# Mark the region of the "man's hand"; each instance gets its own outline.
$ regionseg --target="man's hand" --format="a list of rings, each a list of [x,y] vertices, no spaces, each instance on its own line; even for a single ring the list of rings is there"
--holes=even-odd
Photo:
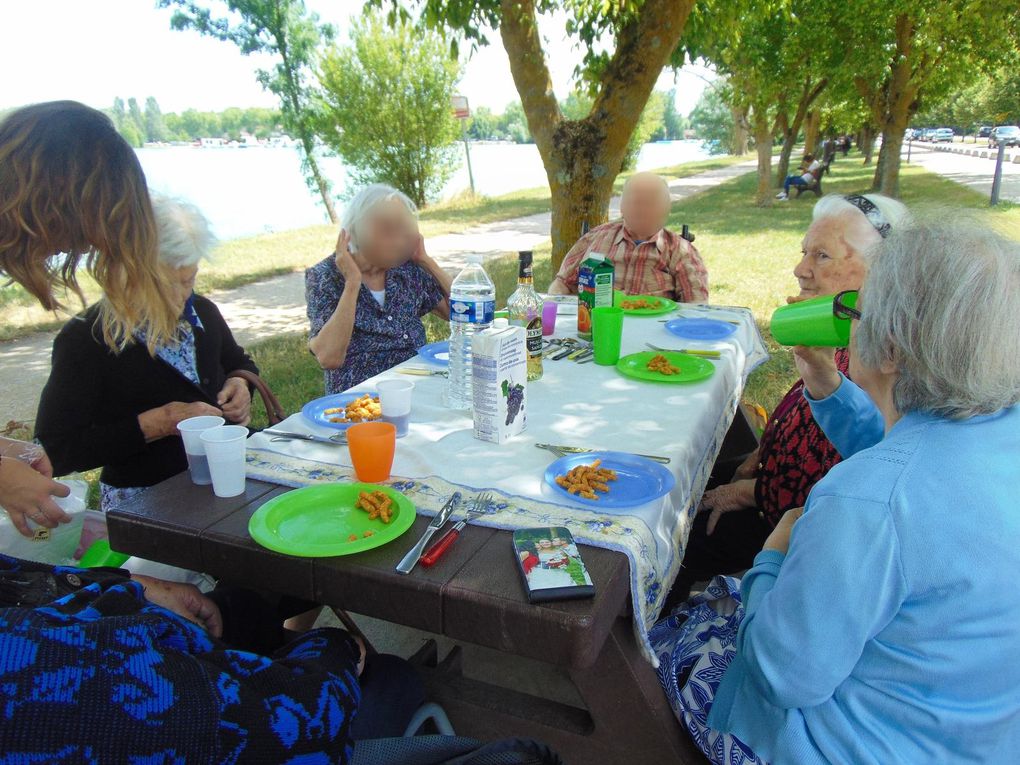
[[[841,383],[841,378],[835,362],[834,351],[830,348],[822,348],[797,346],[793,348],[794,359],[808,393],[814,400],[823,399],[833,394],[839,387]]]
[[[706,529],[707,535],[712,535],[720,517],[725,513],[740,510],[749,509],[755,507],[755,479],[743,479],[722,485],[708,491],[703,495],[699,511],[710,511]]]
[[[205,596],[192,584],[175,583],[142,575],[132,574],[132,579],[141,583],[147,600],[205,628],[212,635],[218,638],[222,636],[222,619],[219,609],[213,601]]]
[[[790,538],[793,527],[798,519],[803,515],[803,507],[788,510],[784,514],[775,528],[766,540],[763,546],[763,550],[775,550],[784,554],[788,553]]]
[[[23,536],[33,538],[33,533],[28,524],[29,518],[36,523],[47,528],[56,528],[59,523],[68,523],[72,519],[53,501],[53,497],[67,497],[71,490],[65,485],[55,482],[47,475],[25,462],[9,457],[0,460],[0,500],[14,525]],[[52,469],[47,458],[44,465],[52,475]]]
[[[251,396],[247,383],[241,378],[233,377],[227,379],[217,398],[217,403],[222,409],[224,417],[239,425],[247,425],[251,418]]]

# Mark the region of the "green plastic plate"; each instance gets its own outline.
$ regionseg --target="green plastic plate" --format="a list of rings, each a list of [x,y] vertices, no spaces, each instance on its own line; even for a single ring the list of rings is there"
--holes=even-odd
[[[275,497],[258,508],[249,521],[249,533],[256,542],[273,551],[303,557],[334,557],[361,552],[385,545],[402,535],[415,522],[416,510],[411,501],[402,494],[388,487],[361,483],[333,483],[308,486]],[[393,498],[395,511],[388,525],[379,519],[370,520],[368,513],[356,507],[360,491],[372,492],[378,489]],[[357,541],[347,541],[352,533],[357,536]],[[370,537],[363,537],[366,530],[374,532]]]
[[[620,304],[623,300],[644,300],[657,303],[657,307],[636,309],[630,308],[623,308],[624,315],[645,316],[658,316],[675,310],[678,304],[673,300],[659,296],[637,295],[627,295],[620,291],[614,291],[614,305],[622,308]]]
[[[616,365],[617,370],[625,376],[641,380],[657,382],[674,383],[691,383],[700,381],[710,378],[715,370],[714,365],[705,359],[678,352],[662,352],[672,365],[680,368],[680,373],[676,375],[666,375],[646,369],[648,362],[660,352],[647,351],[632,354],[621,358]]]

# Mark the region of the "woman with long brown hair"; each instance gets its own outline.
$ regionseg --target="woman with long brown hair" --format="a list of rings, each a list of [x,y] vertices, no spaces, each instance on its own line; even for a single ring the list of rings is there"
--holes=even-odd
[[[61,292],[83,297],[76,275],[83,265],[103,291],[97,324],[107,345],[116,352],[130,344],[138,333],[144,335],[150,353],[174,337],[179,316],[170,289],[158,266],[157,231],[144,173],[132,148],[120,137],[110,119],[98,111],[74,101],[57,101],[28,106],[11,112],[0,124],[0,273],[21,285],[50,311],[61,307]],[[67,488],[52,481],[48,458],[20,442],[4,439],[0,441],[0,501],[22,534],[31,535],[26,518],[51,529],[67,518],[51,498],[66,495]]]

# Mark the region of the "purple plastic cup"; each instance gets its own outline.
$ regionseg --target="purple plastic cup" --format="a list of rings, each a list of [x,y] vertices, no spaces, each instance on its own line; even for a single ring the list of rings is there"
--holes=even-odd
[[[557,303],[552,301],[548,301],[543,303],[542,314],[542,331],[544,336],[550,336],[554,334],[557,311]]]

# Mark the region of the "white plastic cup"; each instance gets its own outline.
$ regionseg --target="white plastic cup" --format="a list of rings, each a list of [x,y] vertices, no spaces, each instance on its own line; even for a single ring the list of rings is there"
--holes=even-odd
[[[224,498],[238,496],[244,492],[246,479],[246,440],[249,434],[246,427],[235,425],[226,425],[208,429],[202,432],[200,437],[205,449],[215,495]]]
[[[191,477],[195,485],[209,485],[211,481],[204,445],[200,438],[202,432],[211,428],[223,426],[225,422],[224,418],[217,416],[198,416],[183,420],[178,424],[177,428],[183,440]]]
[[[414,385],[413,381],[403,380],[386,380],[380,382],[376,385],[380,400],[382,419],[395,425],[397,429],[397,438],[403,437],[408,431],[412,396]]]

